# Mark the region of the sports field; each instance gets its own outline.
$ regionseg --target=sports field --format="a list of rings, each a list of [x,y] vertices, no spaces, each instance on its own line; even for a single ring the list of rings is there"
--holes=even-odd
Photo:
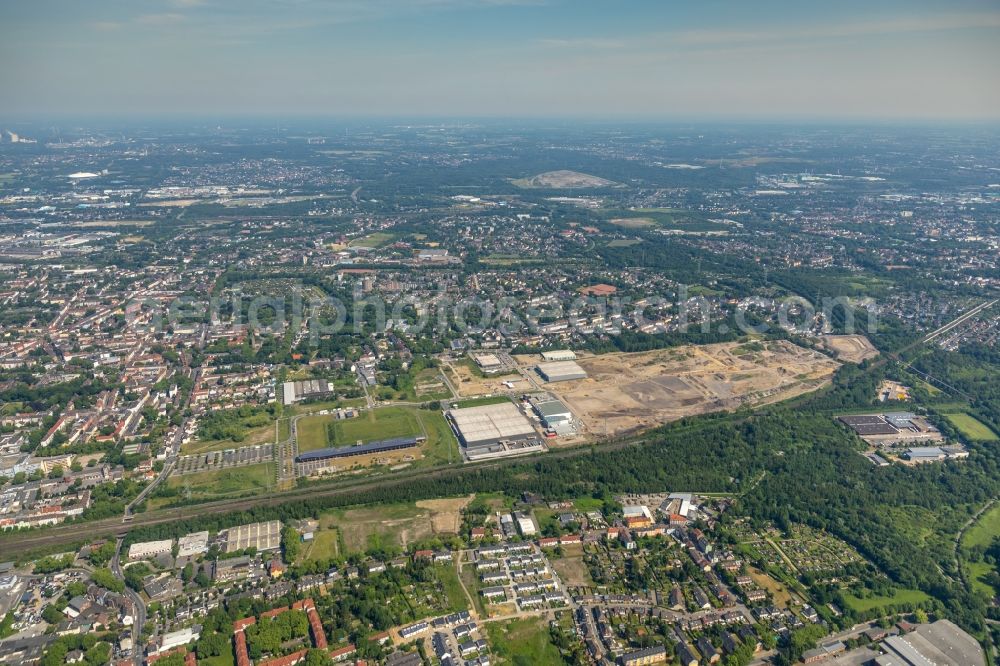
[[[327,447],[327,426],[335,417],[328,415],[317,415],[315,416],[310,416],[299,419],[296,424],[297,442],[297,446],[300,453]]]
[[[328,428],[330,446],[343,446],[355,444],[359,441],[366,442],[407,436],[422,435],[422,429],[420,421],[416,414],[411,410],[399,407],[389,407],[375,410],[367,410],[357,417],[350,419],[334,420]]]
[[[300,452],[309,451],[332,446],[346,446],[353,445],[360,441],[365,443],[373,441],[399,437],[423,435],[422,422],[415,409],[400,407],[386,407],[379,409],[363,411],[359,416],[347,419],[338,419],[331,415],[319,415],[304,417],[297,422],[298,448]]]
[[[349,246],[353,247],[374,248],[383,246],[394,240],[394,234],[383,232],[376,232],[366,236],[355,239],[350,242]]]
[[[410,407],[391,406],[364,411],[358,417],[338,420],[332,415],[319,415],[303,417],[297,421],[297,445],[300,453],[328,447],[356,445],[359,441],[364,443],[397,437],[420,436],[426,437],[426,441],[420,445],[418,454],[416,449],[405,449],[398,453],[399,459],[418,457],[414,464],[433,465],[459,461],[458,444],[441,412]],[[373,454],[352,459],[352,464],[364,466],[370,465],[369,457],[392,459],[391,454]]]

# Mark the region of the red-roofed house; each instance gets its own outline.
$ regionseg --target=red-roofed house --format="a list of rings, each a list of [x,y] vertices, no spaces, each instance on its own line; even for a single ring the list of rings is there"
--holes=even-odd
[[[356,647],[352,644],[350,644],[341,648],[330,651],[330,658],[335,662],[341,661],[346,659],[355,653]]]
[[[308,650],[306,649],[302,649],[285,656],[259,662],[257,666],[293,666],[305,660]]]

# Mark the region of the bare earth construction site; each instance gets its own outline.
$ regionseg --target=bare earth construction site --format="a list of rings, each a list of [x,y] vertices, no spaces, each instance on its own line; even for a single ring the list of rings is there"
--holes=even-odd
[[[565,402],[593,434],[614,435],[650,427],[691,415],[738,407],[744,404],[760,404],[779,401],[817,389],[829,380],[839,363],[821,354],[786,341],[770,341],[691,346],[633,354],[622,353],[579,358],[578,363],[589,373],[586,379],[547,384],[545,388]]]

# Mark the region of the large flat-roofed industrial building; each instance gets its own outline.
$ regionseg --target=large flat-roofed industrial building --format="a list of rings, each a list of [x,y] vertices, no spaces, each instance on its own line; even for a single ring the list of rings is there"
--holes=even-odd
[[[587,377],[586,371],[573,360],[540,363],[536,367],[538,374],[547,382],[557,382],[584,379]]]
[[[295,403],[305,399],[324,397],[330,395],[332,391],[326,379],[317,379],[315,380],[291,381],[284,383],[282,389],[283,401],[286,405]]]
[[[881,445],[901,442],[930,441],[941,441],[945,438],[925,417],[906,412],[890,412],[892,413],[850,415],[837,417],[839,421],[851,428],[856,434],[867,441]]]
[[[463,445],[470,448],[489,445],[505,440],[516,440],[535,436],[535,430],[528,420],[513,403],[505,402],[496,404],[460,409],[450,410],[448,414],[457,431],[458,436]]]
[[[898,428],[890,424],[880,415],[855,415],[839,417],[841,421],[852,429],[860,436],[877,435],[885,435],[898,433]]]
[[[173,539],[133,543],[128,550],[128,560],[134,560],[154,558],[161,555],[171,554],[173,546]]]
[[[237,526],[220,532],[220,537],[225,543],[224,552],[231,553],[253,547],[258,551],[275,550],[280,547],[281,533],[281,521],[260,522]]]
[[[513,454],[530,452],[542,448],[535,428],[513,403],[506,402],[490,405],[450,410],[447,415],[456,435],[463,446],[468,459],[472,460]]]
[[[190,557],[207,552],[209,535],[208,531],[202,531],[186,535],[178,539],[178,557]]]
[[[548,362],[569,361],[574,361],[577,357],[575,353],[571,350],[552,350],[542,352],[541,355],[544,360]]]
[[[504,370],[504,365],[498,356],[492,353],[478,352],[470,355],[481,371],[485,374],[496,374]]]
[[[902,636],[891,636],[884,641],[883,645],[889,656],[896,657],[896,662],[910,666],[922,666],[926,664],[974,666],[980,666],[986,663],[984,652],[976,639],[948,620],[939,620],[934,623],[920,626],[915,630]]]
[[[537,401],[533,404],[533,408],[539,416],[546,427],[560,434],[568,434],[574,430],[573,425],[573,417],[571,412],[568,407],[559,400],[551,399]]]

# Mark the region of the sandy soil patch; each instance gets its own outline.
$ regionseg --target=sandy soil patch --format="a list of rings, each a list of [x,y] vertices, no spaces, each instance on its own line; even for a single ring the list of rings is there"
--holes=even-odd
[[[149,220],[89,220],[91,221],[76,222],[70,226],[85,228],[98,227],[146,227],[153,225],[155,221]]]
[[[746,344],[734,343],[684,347],[633,354],[611,354],[580,358],[578,362],[588,373],[588,379],[546,385],[546,389],[559,396],[586,425],[591,434],[613,435],[650,427],[691,415],[783,400],[815,389],[829,381],[839,364],[820,353],[800,347],[785,340]]]
[[[623,218],[614,218],[610,220],[612,224],[626,228],[643,228],[656,226],[657,222],[653,219],[648,217],[627,217]]]
[[[563,557],[552,560],[552,565],[566,587],[589,587],[595,585],[583,560],[583,546],[578,544],[562,546]]]
[[[473,500],[474,494],[467,497],[448,499],[422,500],[415,503],[417,507],[430,510],[432,530],[436,533],[458,533],[461,526],[461,510]]]
[[[390,546],[405,549],[409,543],[427,538],[434,534],[428,512],[415,509],[390,507],[381,510],[377,507],[346,511],[341,520],[335,520],[336,529],[341,530],[347,550],[353,552],[362,552],[370,548],[380,546]]]
[[[860,363],[865,360],[877,356],[879,352],[869,340],[864,335],[826,335],[821,338],[825,347],[834,352],[839,360],[852,363]]]
[[[461,397],[470,397],[491,394],[505,393],[511,391],[526,391],[531,388],[529,382],[517,374],[498,375],[494,377],[479,377],[466,364],[456,363],[445,367],[444,369],[453,385]],[[511,382],[513,386],[511,390],[503,382]]]
[[[512,181],[516,186],[524,188],[548,188],[563,189],[609,187],[616,184],[615,182],[593,175],[568,170],[557,170],[539,174],[529,178],[519,179]]]
[[[206,203],[210,200],[196,199],[172,199],[170,200],[162,200],[140,203],[139,205],[143,207],[187,207],[197,203],[206,202]]]

